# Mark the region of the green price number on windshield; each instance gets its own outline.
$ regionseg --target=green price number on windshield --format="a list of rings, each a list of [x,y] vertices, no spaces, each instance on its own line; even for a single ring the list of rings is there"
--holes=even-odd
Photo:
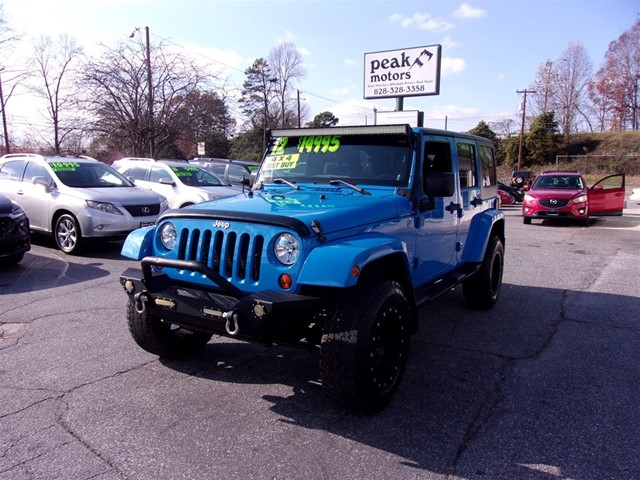
[[[283,138],[278,138],[276,139],[272,150],[272,154],[275,155],[283,155],[285,152],[285,147],[287,146],[288,142],[288,137],[281,137]]]
[[[54,172],[75,171],[80,167],[80,164],[75,162],[51,162],[49,165]]]
[[[310,153],[312,152],[317,153],[336,152],[340,146],[340,135],[327,135],[323,136],[319,135],[311,135],[309,136],[304,136],[299,138],[298,143],[298,151],[301,153]]]

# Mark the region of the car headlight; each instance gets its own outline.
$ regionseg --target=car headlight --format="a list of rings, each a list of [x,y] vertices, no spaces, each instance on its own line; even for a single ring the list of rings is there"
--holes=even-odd
[[[177,236],[177,231],[174,224],[167,222],[162,225],[160,231],[160,239],[163,246],[168,250],[173,250],[176,242]]]
[[[295,236],[289,233],[282,233],[277,236],[274,243],[274,253],[279,262],[285,265],[291,265],[295,263],[299,257],[300,251],[299,243]]]
[[[536,198],[533,196],[529,194],[525,194],[524,196],[524,200],[529,202],[536,201]]]
[[[215,194],[211,193],[208,193],[207,196],[207,200],[214,200],[218,198],[219,198],[219,196]]]
[[[160,213],[161,213],[167,210],[169,207],[168,200],[167,202],[166,197],[160,204]]]
[[[110,203],[94,201],[90,200],[86,200],[87,206],[90,208],[106,213],[122,215],[124,214],[114,205]]]
[[[573,199],[573,203],[586,203],[588,199],[587,195],[581,195]]]

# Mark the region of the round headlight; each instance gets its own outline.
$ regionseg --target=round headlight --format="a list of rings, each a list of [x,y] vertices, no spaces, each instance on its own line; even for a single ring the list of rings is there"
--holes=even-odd
[[[300,251],[299,244],[295,236],[289,233],[282,233],[276,237],[274,244],[274,252],[277,259],[284,265],[292,265],[297,261]]]
[[[177,236],[177,232],[174,224],[168,222],[163,224],[160,231],[160,239],[163,246],[168,250],[172,250],[175,245]]]

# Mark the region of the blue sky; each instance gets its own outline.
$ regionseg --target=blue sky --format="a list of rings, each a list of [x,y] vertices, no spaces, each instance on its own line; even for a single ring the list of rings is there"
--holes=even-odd
[[[640,2],[636,0],[524,0],[413,1],[365,0],[63,0],[1,0],[7,22],[28,41],[42,34],[55,36],[62,33],[74,36],[90,52],[99,42],[113,47],[137,28],[149,27],[153,39],[162,38],[209,63],[222,75],[229,77],[229,85],[241,88],[245,70],[257,57],[267,57],[271,49],[283,41],[293,42],[302,53],[307,75],[297,86],[310,114],[308,120],[322,111],[330,111],[339,118],[341,125],[373,123],[373,110],[395,110],[395,99],[363,100],[364,53],[441,44],[442,48],[442,75],[439,95],[407,98],[403,109],[424,111],[426,127],[444,128],[445,124],[452,130],[469,130],[481,120],[491,122],[506,117],[517,119],[520,98],[516,91],[530,86],[540,65],[547,61],[557,59],[571,41],[581,42],[590,56],[595,71],[600,67],[609,44],[632,26],[640,12]],[[8,115],[15,108],[25,109],[17,98],[6,106]]]

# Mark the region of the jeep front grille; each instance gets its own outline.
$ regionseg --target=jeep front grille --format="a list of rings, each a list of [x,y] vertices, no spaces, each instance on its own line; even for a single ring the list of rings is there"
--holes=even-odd
[[[182,229],[179,236],[177,251],[179,260],[195,260],[203,263],[227,279],[242,281],[246,280],[255,282],[259,281],[261,261],[264,245],[264,237],[260,235],[252,237],[246,233],[226,232],[219,230]]]
[[[538,201],[544,207],[553,209],[566,207],[569,201],[568,200],[560,199],[542,199]]]

